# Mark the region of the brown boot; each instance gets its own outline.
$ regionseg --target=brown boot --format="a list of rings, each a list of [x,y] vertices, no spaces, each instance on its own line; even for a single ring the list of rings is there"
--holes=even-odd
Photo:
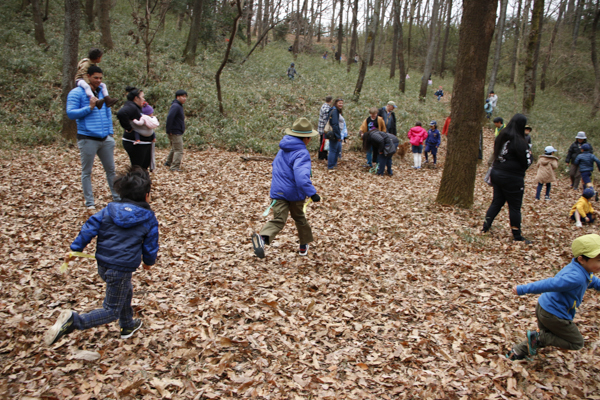
[[[96,101],[96,107],[99,109],[101,109],[104,103],[105,103],[105,99],[103,98],[104,99],[100,99]]]
[[[119,100],[108,96],[107,95],[104,99],[107,107],[111,107],[116,104]]]

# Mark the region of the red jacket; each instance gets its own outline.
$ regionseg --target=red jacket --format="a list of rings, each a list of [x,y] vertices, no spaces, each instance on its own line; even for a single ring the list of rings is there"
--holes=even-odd
[[[410,129],[408,133],[408,137],[411,144],[411,145],[418,146],[422,145],[428,135],[426,130],[423,127],[419,126],[415,126]]]

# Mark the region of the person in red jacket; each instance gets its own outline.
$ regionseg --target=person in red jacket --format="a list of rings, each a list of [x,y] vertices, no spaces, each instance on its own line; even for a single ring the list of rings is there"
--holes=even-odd
[[[412,153],[413,153],[414,164],[413,168],[417,169],[421,169],[421,160],[423,148],[423,143],[428,135],[426,130],[422,126],[421,122],[416,122],[415,126],[410,129],[408,133],[408,138],[411,144]]]

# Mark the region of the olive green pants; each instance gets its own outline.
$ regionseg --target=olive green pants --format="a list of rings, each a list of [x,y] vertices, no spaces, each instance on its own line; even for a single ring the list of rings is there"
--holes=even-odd
[[[259,234],[268,237],[267,244],[271,243],[277,235],[285,226],[289,213],[294,220],[297,228],[300,244],[307,244],[313,241],[312,231],[303,211],[304,201],[293,202],[285,201],[287,200],[276,199],[276,203],[272,207],[273,216],[274,218],[263,227]]]
[[[553,346],[568,350],[580,350],[584,344],[584,339],[575,323],[572,321],[562,319],[544,310],[538,303],[536,307],[536,314],[538,322],[539,334],[538,348]],[[514,350],[521,355],[528,355],[528,341],[526,340],[514,347]]]

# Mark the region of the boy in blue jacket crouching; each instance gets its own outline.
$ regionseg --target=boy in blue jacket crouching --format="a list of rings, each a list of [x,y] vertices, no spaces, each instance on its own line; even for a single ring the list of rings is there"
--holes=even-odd
[[[568,350],[580,350],[583,346],[584,340],[576,325],[572,321],[587,289],[592,288],[600,292],[600,280],[594,274],[600,272],[600,236],[596,234],[588,234],[575,239],[572,244],[573,260],[554,277],[524,285],[514,286],[513,291],[516,295],[533,294],[541,294],[536,307],[536,314],[538,321],[538,331],[527,331],[527,340],[513,347],[506,357],[512,360],[520,360],[529,355],[537,355],[537,349],[548,346],[554,346]]]
[[[55,344],[59,339],[75,330],[83,330],[109,323],[118,319],[120,326],[120,338],[127,339],[143,326],[141,319],[133,319],[133,310],[131,304],[133,291],[131,282],[132,274],[139,266],[142,260],[144,269],[148,269],[155,263],[158,250],[158,222],[148,203],[150,197],[151,181],[148,172],[135,165],[124,175],[117,178],[113,186],[122,199],[112,203],[88,219],[75,240],[70,247],[72,251],[81,252],[92,239],[97,236],[96,255],[99,276],[106,282],[106,296],[101,309],[97,309],[85,314],[79,314],[70,310],[62,311],[57,321],[47,332],[44,339],[47,345]],[[71,261],[71,256],[67,254],[65,262]]]
[[[320,134],[312,128],[312,124],[305,118],[300,118],[294,122],[293,127],[285,130],[286,135],[279,143],[280,149],[272,164],[273,168],[270,196],[273,201],[272,206],[274,218],[265,225],[260,232],[252,234],[252,242],[255,254],[260,258],[265,258],[264,246],[272,242],[285,225],[289,212],[295,221],[300,242],[299,254],[303,256],[307,255],[309,243],[313,241],[312,230],[306,219],[303,209],[306,198],[310,197],[314,203],[320,201],[320,197],[311,181],[311,163],[310,154],[306,147],[312,138]]]

